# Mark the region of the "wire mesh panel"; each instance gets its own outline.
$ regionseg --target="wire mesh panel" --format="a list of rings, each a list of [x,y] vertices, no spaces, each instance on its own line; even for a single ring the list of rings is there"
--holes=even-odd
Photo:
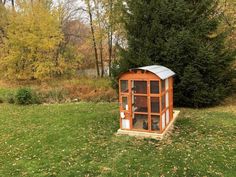
[[[128,98],[126,97],[122,97],[122,109],[124,110],[128,110]]]
[[[126,80],[121,80],[121,92],[124,93],[128,93],[128,81]]]
[[[147,94],[147,81],[132,81],[134,82],[133,86],[135,87],[133,87],[134,93],[141,94]]]
[[[165,96],[167,95],[163,94],[165,95],[162,95],[161,103],[162,101],[161,105],[162,103],[162,110],[164,110],[166,106],[166,105],[165,101],[166,103]]]
[[[154,113],[159,113],[160,112],[159,97],[151,97],[150,101],[151,99],[151,112]]]
[[[133,102],[134,106],[133,111],[136,112],[146,112],[148,111],[147,100],[147,96],[134,96],[134,104]]]
[[[135,129],[139,129],[148,130],[148,115],[136,114],[134,114],[133,123],[133,128]]]
[[[159,94],[159,81],[150,81],[150,93],[153,94]]]
[[[154,131],[159,131],[160,129],[159,122],[160,124],[160,116],[156,115],[152,115],[151,118],[151,130]]]
[[[161,91],[164,92],[165,90],[165,80],[161,80]]]

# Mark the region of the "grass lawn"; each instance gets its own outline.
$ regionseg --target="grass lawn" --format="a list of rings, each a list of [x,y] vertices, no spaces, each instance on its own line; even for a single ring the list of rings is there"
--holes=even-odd
[[[119,123],[118,118],[118,105],[114,103],[80,103],[76,104],[48,105],[20,106],[5,104],[0,104],[0,176],[6,177],[11,176],[96,176],[175,176],[236,176],[236,106],[219,107],[206,109],[186,109],[182,108],[173,132],[169,137],[162,141],[158,141],[149,139],[137,139],[132,137],[120,136],[114,135],[118,128]]]

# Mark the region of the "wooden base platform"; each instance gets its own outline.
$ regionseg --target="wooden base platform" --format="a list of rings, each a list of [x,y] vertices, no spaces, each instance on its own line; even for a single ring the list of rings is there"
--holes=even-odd
[[[159,140],[163,139],[167,132],[169,131],[173,124],[180,112],[179,110],[174,110],[173,118],[172,120],[166,128],[162,134],[153,132],[152,133],[146,132],[136,131],[128,130],[124,130],[120,129],[117,131],[117,135],[126,135],[138,137],[147,138],[157,139]]]

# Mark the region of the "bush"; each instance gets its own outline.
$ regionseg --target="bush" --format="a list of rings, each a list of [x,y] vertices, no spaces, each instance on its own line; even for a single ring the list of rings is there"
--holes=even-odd
[[[34,91],[29,88],[22,88],[18,90],[16,94],[15,98],[18,104],[24,105],[33,104],[40,104],[42,99],[41,98],[36,91]]]
[[[41,102],[41,100],[37,93],[29,88],[22,88],[18,89],[18,90],[15,97],[16,98],[16,102],[19,104],[25,105],[30,104],[40,104]]]
[[[4,102],[2,98],[0,98],[0,104]]]
[[[33,102],[33,94],[31,89],[27,88],[21,88],[20,90],[19,88],[16,94],[16,100],[18,104],[25,105],[32,104]]]

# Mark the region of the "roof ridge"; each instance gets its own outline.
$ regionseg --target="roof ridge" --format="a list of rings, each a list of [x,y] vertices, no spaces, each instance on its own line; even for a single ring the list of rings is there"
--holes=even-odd
[[[159,77],[164,80],[165,79],[174,75],[176,74],[171,70],[168,68],[164,66],[158,65],[151,65],[149,66],[145,66],[137,68],[133,68],[135,69],[139,69],[148,71],[153,73]]]

